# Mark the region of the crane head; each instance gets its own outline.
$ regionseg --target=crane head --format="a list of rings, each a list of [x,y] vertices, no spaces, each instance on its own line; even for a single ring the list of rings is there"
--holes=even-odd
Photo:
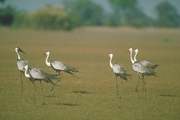
[[[45,55],[49,55],[50,53],[51,52],[47,51],[43,54]]]
[[[26,54],[23,50],[18,47],[16,47],[15,50],[17,52],[21,52],[25,54]]]
[[[132,50],[134,49],[130,48],[126,51],[126,53],[131,52],[132,52]]]
[[[129,51],[132,51],[134,49],[130,48],[129,47]]]
[[[134,51],[134,53],[138,53],[138,49],[136,48]]]
[[[41,56],[45,56],[46,54],[46,56],[50,54],[50,53],[51,52],[47,51]]]
[[[110,55],[109,53],[109,57],[112,58],[113,56],[112,52]]]

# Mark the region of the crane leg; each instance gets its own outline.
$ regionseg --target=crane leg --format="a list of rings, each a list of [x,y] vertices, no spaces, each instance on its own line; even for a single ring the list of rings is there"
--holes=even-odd
[[[52,88],[50,91],[53,91],[55,86],[54,84]]]
[[[25,85],[24,89],[24,93],[26,97],[27,89],[27,78],[24,79],[26,79],[25,82],[25,83],[24,87]]]
[[[42,81],[40,81],[42,92],[42,104],[45,105],[44,101],[44,97],[43,86],[41,82]]]
[[[143,82],[142,80],[143,84],[143,89],[145,96],[146,94],[146,85],[143,73],[142,76]]]
[[[55,83],[50,91],[53,91],[55,86],[56,86],[58,82],[58,86],[60,86],[60,80],[57,80],[56,85]]]
[[[56,83],[57,84],[58,82],[58,89],[60,92],[60,82],[61,78],[59,78]]]
[[[121,84],[120,88],[121,86],[120,91],[120,97],[119,95],[120,99],[122,95],[122,77],[121,79]]]
[[[61,75],[60,71],[58,71],[58,74]]]
[[[56,86],[58,82],[58,86],[60,86],[60,80],[62,77],[58,79],[56,83],[56,85],[55,83],[50,91],[53,91],[55,86]],[[61,75],[60,72],[61,71],[55,71],[60,75]]]
[[[27,92],[28,93],[27,83],[28,79],[26,77],[26,81],[25,90],[25,96]]]
[[[144,85],[143,74],[142,75],[142,92],[144,92]]]
[[[20,72],[21,85],[21,94],[23,94],[23,85],[22,76],[22,72]]]
[[[35,106],[36,96],[36,87],[34,79],[33,81],[30,81],[33,83],[34,87],[34,104]]]
[[[116,82],[117,94],[117,98],[118,96],[118,86],[117,79],[117,75],[116,77]]]
[[[53,85],[52,89],[49,91],[53,91],[55,86],[57,86],[55,85],[60,86],[60,81],[62,77],[60,78],[56,81],[56,84],[52,83]],[[57,85],[57,83],[58,83],[58,84]],[[61,87],[59,87],[59,88],[60,88]]]
[[[141,78],[139,72],[138,75],[139,80],[136,86],[135,91],[135,92],[139,92],[138,89],[139,83],[141,82]]]

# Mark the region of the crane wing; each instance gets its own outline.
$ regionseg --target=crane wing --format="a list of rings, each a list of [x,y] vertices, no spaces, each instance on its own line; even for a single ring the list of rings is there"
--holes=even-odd
[[[50,62],[52,67],[56,70],[58,70],[62,71],[66,69],[67,67],[63,62],[59,61],[52,61]]]
[[[146,68],[143,66],[141,65],[143,64],[138,63],[134,63],[132,66],[135,71],[141,73],[145,73],[146,72]]]
[[[113,72],[114,72],[116,76],[120,76],[123,80],[128,80],[129,77],[130,79],[131,74],[127,74],[126,71],[126,69],[124,68],[125,67],[120,64],[114,64],[113,67]]]
[[[114,64],[113,67],[113,72],[116,73],[120,73],[121,74],[126,73],[126,71],[124,67],[120,64]]]
[[[40,68],[32,68],[28,70],[30,71],[29,72],[30,74],[33,79],[44,79],[45,77],[44,71]]]
[[[48,83],[52,83],[54,86],[54,83],[50,80],[53,79],[60,79],[59,76],[60,75],[52,75],[45,72],[40,68],[31,68],[30,70],[29,68],[30,77],[31,75],[32,79],[37,80],[43,80]]]
[[[149,68],[153,69],[159,65],[155,64],[154,64],[148,61],[144,60],[142,61],[140,61],[140,63],[148,68]]]
[[[146,76],[152,76],[150,75],[156,76],[157,75],[153,70],[152,68],[148,68],[148,67],[143,65],[140,63],[136,63],[132,65],[133,69],[137,72],[144,74]]]

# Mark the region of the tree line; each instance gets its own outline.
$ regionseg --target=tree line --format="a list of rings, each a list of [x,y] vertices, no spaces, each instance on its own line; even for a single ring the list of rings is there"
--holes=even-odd
[[[104,9],[101,5],[95,3],[91,0],[63,0],[63,9],[59,7],[49,5],[45,6],[38,10],[31,12],[25,12],[19,11],[15,8],[11,6],[8,6],[4,8],[0,8],[0,25],[8,26],[18,28],[23,28],[46,29],[54,29],[71,30],[76,27],[83,26],[114,26],[112,27],[121,26],[128,26],[140,28],[148,27],[152,26],[155,27],[180,28],[180,16],[177,11],[176,8],[166,1],[160,3],[154,8],[156,12],[156,18],[151,18],[146,15],[138,5],[138,0],[108,0],[113,9],[113,13],[106,13]],[[7,0],[0,0],[0,4],[2,4]]]

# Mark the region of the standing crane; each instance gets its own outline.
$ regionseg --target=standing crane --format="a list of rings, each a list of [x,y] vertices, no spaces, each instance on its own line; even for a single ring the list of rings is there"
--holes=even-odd
[[[56,60],[48,61],[49,55],[50,57],[50,53],[48,50],[47,53],[46,51],[44,55],[46,55],[46,57],[45,61],[46,65],[52,67],[56,72],[60,74],[61,71],[65,72],[78,78],[78,77],[74,75],[74,72],[78,72],[78,70],[77,70],[73,67],[67,65],[60,61]],[[59,83],[60,85],[60,80]]]
[[[24,74],[24,70],[23,70],[25,65],[28,65],[28,61],[23,59],[22,60],[19,53],[21,52],[25,54],[25,52],[21,49],[18,47],[17,48],[16,46],[15,51],[17,54],[17,65],[18,69],[20,72],[21,86],[21,93],[23,93],[23,87],[22,74]]]
[[[34,87],[34,103],[35,105],[36,92],[36,88],[35,81],[38,81],[36,80],[40,81],[42,92],[42,101],[43,105],[45,104],[44,99],[43,87],[41,81],[45,81],[46,83],[50,83],[54,85],[54,86],[57,85],[53,83],[51,79],[60,79],[59,76],[60,75],[54,74],[56,75],[49,74],[45,72],[40,68],[29,68],[29,66],[27,65],[24,66],[25,71],[24,72],[26,77],[30,79],[29,80],[33,83]]]
[[[141,62],[133,60],[132,57],[132,48],[129,48],[130,55],[130,59],[132,63],[133,70],[137,72],[139,77],[139,81],[137,85],[136,86],[135,92],[136,91],[138,91],[138,86],[141,80],[142,79],[143,89],[146,96],[146,86],[144,76],[156,76],[156,74],[153,70],[152,68],[149,68],[143,65]],[[141,77],[142,74],[142,78]]]
[[[126,71],[124,67],[120,64],[112,64],[112,62],[113,54],[109,54],[110,60],[109,62],[110,66],[112,69],[116,77],[116,81],[117,93],[117,97],[120,97],[121,98],[122,86],[122,80],[126,80],[126,82],[131,75],[126,73]],[[120,96],[118,94],[118,86],[117,79],[118,75],[121,79],[121,85],[120,92]]]

